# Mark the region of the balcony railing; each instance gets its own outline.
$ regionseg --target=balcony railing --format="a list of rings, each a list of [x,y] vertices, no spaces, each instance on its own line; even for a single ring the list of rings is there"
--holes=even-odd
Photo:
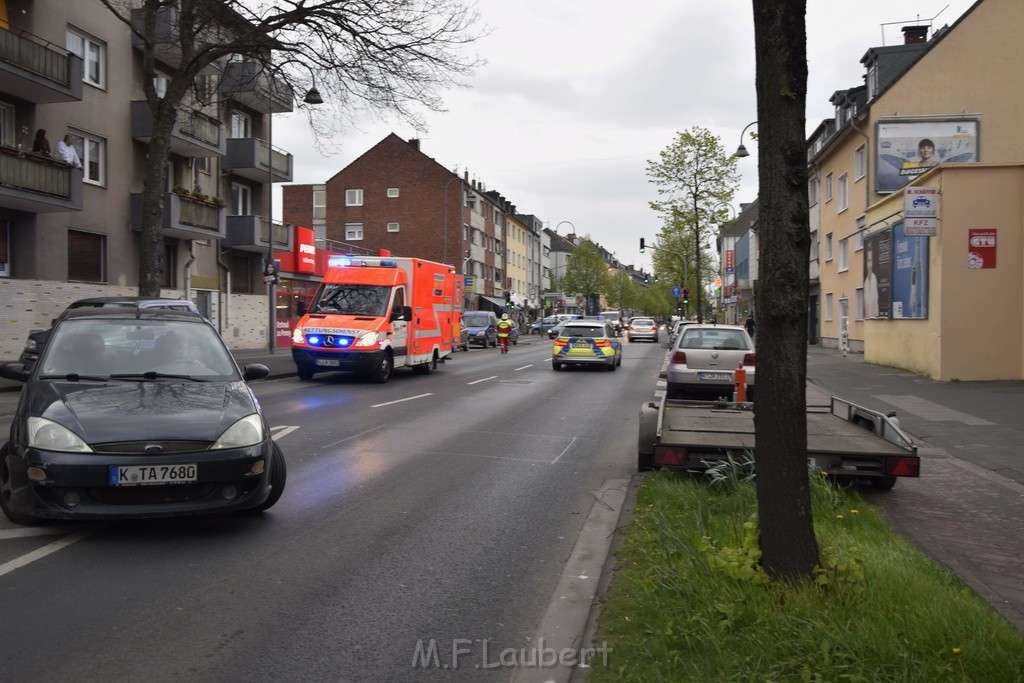
[[[226,148],[225,125],[217,119],[198,110],[184,107],[178,109],[170,140],[171,151],[185,156],[207,157],[224,155]],[[146,101],[137,99],[131,103],[132,138],[148,143],[153,133],[153,116]]]
[[[165,236],[187,239],[207,239],[211,238],[222,239],[225,234],[225,208],[219,204],[202,200],[191,196],[167,192],[164,196],[164,208],[160,224],[160,233]],[[138,193],[131,196],[132,226],[134,230],[142,230],[143,195]]]
[[[182,108],[177,111],[177,127],[180,134],[213,146],[220,146],[223,126],[220,121],[199,111]]]
[[[278,250],[286,249],[290,243],[289,235],[292,225],[275,221],[274,220],[272,229],[273,243]],[[267,244],[268,229],[270,221],[265,217],[260,217],[260,239],[262,243]]]
[[[37,103],[80,101],[82,96],[83,59],[26,32],[15,29],[0,29],[0,91],[11,92],[30,102]]]
[[[182,195],[175,195],[180,203],[178,217],[180,223],[187,225],[214,230],[218,230],[220,222],[220,217],[223,207],[188,196]]]
[[[8,147],[0,147],[0,184],[10,187],[41,193],[64,199],[70,199],[71,178],[70,167],[66,164],[44,156],[28,153]]]

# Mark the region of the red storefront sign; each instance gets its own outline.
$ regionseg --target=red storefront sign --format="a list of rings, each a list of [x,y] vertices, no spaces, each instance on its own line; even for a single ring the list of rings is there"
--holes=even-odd
[[[315,232],[311,229],[295,225],[294,230],[295,256],[296,260],[295,262],[296,272],[301,273],[311,274],[316,272],[316,259]]]
[[[725,250],[724,269],[724,273],[734,273],[734,250]]]
[[[968,264],[968,269],[996,268],[997,242],[997,229],[969,229]]]

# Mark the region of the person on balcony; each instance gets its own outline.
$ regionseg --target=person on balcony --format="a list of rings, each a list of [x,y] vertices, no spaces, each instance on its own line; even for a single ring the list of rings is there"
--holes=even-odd
[[[77,151],[73,144],[73,136],[70,134],[66,134],[61,142],[57,143],[56,151],[63,161],[77,168],[82,168],[82,164]]]
[[[46,136],[46,129],[37,129],[31,150],[34,153],[49,157],[51,154],[51,148]]]

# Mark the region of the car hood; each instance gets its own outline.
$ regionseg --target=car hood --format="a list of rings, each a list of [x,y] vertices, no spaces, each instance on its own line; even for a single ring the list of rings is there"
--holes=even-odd
[[[463,329],[467,330],[471,334],[476,334],[484,330],[488,329],[489,325],[483,326],[465,326]]]
[[[75,432],[89,444],[143,440],[195,440],[214,441],[235,421],[259,410],[254,398],[245,382],[183,382],[171,381],[127,382],[72,382],[40,381],[22,389],[31,393],[24,397],[26,410],[22,417],[41,416],[59,423]]]

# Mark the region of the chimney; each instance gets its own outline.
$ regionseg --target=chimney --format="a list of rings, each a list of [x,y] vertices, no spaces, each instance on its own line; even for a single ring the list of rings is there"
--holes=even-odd
[[[408,140],[408,142],[415,150],[419,151],[420,149],[420,140],[416,138],[413,138]]]
[[[928,26],[920,25],[915,26],[906,26],[902,28],[904,35],[904,44],[908,45],[913,44],[918,44],[927,42]]]

